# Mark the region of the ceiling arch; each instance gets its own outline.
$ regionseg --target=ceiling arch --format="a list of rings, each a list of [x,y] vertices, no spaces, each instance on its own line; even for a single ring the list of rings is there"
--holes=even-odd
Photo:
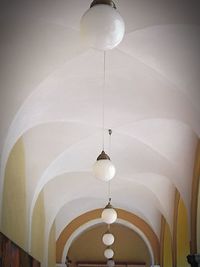
[[[67,156],[66,158],[59,158],[59,163],[54,166],[53,167],[48,173],[47,171],[47,178],[44,179],[44,184],[43,186],[49,181],[57,176],[62,174],[63,173],[68,173],[68,176],[73,175],[75,175],[71,172],[77,171],[79,168],[79,171],[86,170],[90,168],[91,164],[86,164],[85,166],[85,162],[83,160],[79,161],[83,164],[82,167],[77,165],[77,156],[76,154],[74,155],[76,160],[74,161],[71,153],[68,153],[70,151],[67,151]],[[30,224],[31,222],[32,215],[34,207],[34,206],[36,202],[38,194],[39,194],[43,187],[42,186],[37,193],[36,191],[36,196],[33,200],[31,208],[30,219]],[[123,181],[128,181],[128,179],[124,178],[127,176],[124,176],[124,177],[120,186],[124,187],[123,186]],[[147,187],[148,189],[148,182],[146,185],[145,180],[144,178],[143,180],[143,185]],[[145,177],[145,175],[147,180],[150,174],[146,173],[142,176]],[[166,212],[164,212],[163,208],[160,208],[160,210],[166,217]],[[85,181],[84,179],[85,175],[81,175],[81,179]],[[155,188],[152,192],[156,195],[156,186]],[[137,184],[137,179],[133,179],[133,182]],[[141,182],[140,180],[141,178],[141,174],[137,177],[139,177],[138,181]],[[96,156],[93,155],[91,158],[92,163],[92,159]],[[86,173],[86,175],[90,175],[91,177],[91,173]],[[96,183],[96,180],[92,180],[93,183]],[[153,175],[156,179],[156,175],[151,174],[152,177]],[[163,205],[166,202],[162,200]],[[71,169],[67,169],[69,165]],[[89,152],[88,147],[87,148],[87,152]],[[91,150],[91,156],[93,152]],[[64,169],[61,169],[63,165]],[[160,179],[158,175],[158,180]],[[172,191],[173,193],[173,189],[172,187]],[[88,159],[87,157],[86,162]],[[86,146],[82,147],[85,148],[85,147]]]
[[[87,138],[88,142],[84,144],[85,140],[75,145],[71,146],[54,161],[47,169],[41,177],[41,180],[39,180],[38,184],[35,188],[35,193],[34,193],[31,205],[31,214],[32,212],[38,195],[47,182],[59,175],[63,173],[67,173],[79,170],[80,171],[89,171],[92,165],[93,160],[96,156],[98,152],[93,151],[93,147],[91,138]],[[129,167],[118,171],[120,176],[124,177],[123,179],[127,180],[126,177],[129,179],[135,175],[137,178],[137,173],[144,172],[148,176],[150,175],[146,171],[146,166],[143,172],[141,168],[134,174],[133,170]],[[159,173],[167,175],[167,177],[173,177],[171,173],[168,173],[163,169],[158,170],[150,168],[149,171],[157,171],[158,175]],[[87,158],[83,157],[84,153],[87,149],[88,156]],[[79,148],[79,155],[78,155],[72,151],[77,151],[77,148]],[[117,164],[119,160],[124,161],[121,157],[118,161],[117,157],[115,161]],[[94,137],[93,140],[95,143],[98,138]],[[142,163],[145,167],[145,161],[144,158]],[[183,185],[183,177],[181,177],[181,182]],[[138,155],[137,149],[135,147],[136,152],[134,152]],[[143,179],[143,183],[145,186],[145,179]],[[96,143],[96,148],[100,145]],[[170,179],[174,183],[173,178]],[[148,179],[146,184],[148,187]],[[132,161],[134,158],[132,155]],[[133,172],[130,176],[130,172]],[[151,158],[153,155],[151,153]],[[31,184],[31,189],[33,186]],[[128,164],[126,163],[125,167]],[[118,143],[118,139],[117,141],[116,143]],[[120,161],[119,164],[120,167]],[[91,145],[91,149],[90,148]]]
[[[119,221],[128,223],[127,226],[131,224],[135,226],[135,230],[137,227],[140,231],[141,229],[143,230],[139,233],[143,235],[142,236],[142,237],[146,236],[145,240],[147,241],[148,240],[150,244],[148,244],[150,251],[154,250],[153,251],[155,262],[159,262],[159,243],[158,239],[152,231],[147,224],[138,217],[131,213],[121,210],[117,210],[119,219]],[[101,210],[95,210],[84,214],[74,220],[65,228],[57,241],[57,259],[58,263],[61,260],[62,252],[66,243],[69,239],[73,233],[77,229],[82,225],[86,224],[86,227],[88,227],[87,222],[94,220],[95,220],[100,217],[100,214]],[[151,246],[152,250],[150,248]]]
[[[103,207],[105,204],[105,200],[107,199],[105,191],[105,184],[101,182],[94,181],[93,177],[89,179],[89,173],[86,173],[86,175],[80,177],[79,172],[78,174],[72,173],[67,176],[65,175],[53,180],[46,185],[44,189],[44,194],[45,216],[46,220],[45,233],[45,243],[47,247],[51,227],[59,213],[59,210],[68,202],[75,200],[76,196],[80,196],[84,198],[88,195],[95,197],[99,197]],[[158,200],[153,193],[143,186],[135,184],[134,187],[129,186],[124,188],[123,184],[118,181],[117,184],[112,186],[113,190],[112,194],[113,198],[113,204],[117,207],[126,209],[137,214],[142,213],[143,217],[146,217],[149,223],[157,234],[159,237],[160,233],[160,220],[161,216],[162,208]],[[79,215],[83,212],[87,211],[84,206],[84,210],[80,209],[80,206],[84,203],[81,199],[80,201],[76,203],[76,209]],[[92,208],[98,208],[94,198],[92,202],[93,203]],[[143,196],[143,200],[138,202],[138,196],[142,194]],[[82,191],[83,185],[90,189]],[[55,201],[51,202],[52,195],[54,195]],[[70,193],[66,188],[71,188]],[[76,187],[72,186],[76,183]],[[127,202],[131,204],[127,205]],[[148,204],[151,203],[151,206]]]
[[[101,224],[101,219],[97,219],[88,222],[83,225],[82,225],[73,232],[67,241],[64,247],[62,255],[62,263],[65,263],[66,258],[68,254],[70,247],[75,240],[82,234],[86,231],[93,227],[97,226],[97,225]],[[150,256],[151,260],[151,264],[153,267],[154,263],[154,252],[153,250],[150,242],[143,232],[137,227],[131,223],[125,220],[121,219],[117,219],[117,221],[116,223],[124,226],[128,228],[137,233],[147,246]]]
[[[91,174],[86,173],[80,177],[79,173],[72,173],[67,176],[65,175],[53,180],[46,185],[44,190],[45,206],[47,222],[46,225],[46,240],[48,240],[49,233],[52,225],[60,209],[68,202],[76,199],[76,196],[83,197],[87,197],[89,195],[94,198],[98,197],[98,198],[102,199],[102,206],[104,206],[107,199],[105,189],[105,184],[101,182],[94,181],[93,177],[89,176]],[[135,184],[135,187],[127,188],[121,185],[122,183],[117,182],[117,184],[112,186],[113,204],[118,207],[124,208],[128,210],[136,212],[139,211],[146,216],[149,222],[152,226],[159,236],[160,213],[162,210],[160,203],[156,201],[156,197],[148,189],[143,186]],[[144,193],[143,201],[137,202],[138,196],[141,192]],[[53,194],[56,200],[52,204],[49,200]],[[83,185],[87,186],[88,190],[82,191]],[[93,209],[98,207],[93,200]],[[77,210],[80,210],[80,203],[78,203],[76,207]],[[149,202],[153,206],[147,206]],[[70,192],[65,189],[71,188]],[[72,186],[76,183],[76,187]],[[126,204],[128,200],[129,205]],[[156,219],[156,213],[158,217]]]
[[[160,204],[160,209],[158,205],[158,207],[165,217],[172,229],[173,209],[170,208],[173,206],[174,200],[174,188],[165,177],[160,177],[160,180],[158,184],[158,176],[155,174],[149,174],[139,174],[139,180],[129,180],[129,187],[132,188],[136,185],[143,185],[145,190],[149,190],[153,195],[157,196],[157,200]],[[77,199],[69,202],[62,207],[56,217],[56,226],[57,224],[56,232],[56,236],[58,236],[62,230],[65,225],[69,223],[76,217],[83,213],[88,211],[96,207],[104,207],[106,199],[105,200],[93,198],[80,198],[82,199]],[[137,208],[137,206],[133,205],[135,208],[135,212],[142,218],[151,225],[151,221],[146,217],[144,213]],[[124,194],[120,192],[119,193],[115,192],[114,194],[115,200],[116,205],[118,206],[117,199],[117,194]],[[146,178],[150,185],[149,187],[145,186],[144,181]],[[163,194],[161,188],[166,187],[166,194]],[[124,180],[121,180],[118,178],[120,182],[119,186],[124,183]],[[122,207],[129,210],[129,206],[127,205]],[[122,187],[122,192],[127,190]],[[104,190],[107,191],[106,185]],[[159,215],[158,217],[158,225],[159,223]],[[114,184],[114,191],[116,186]],[[158,235],[159,235],[159,230],[157,231]],[[151,227],[155,229],[154,226]],[[134,195],[134,189],[133,192]]]
[[[53,117],[58,115],[57,120],[58,120],[62,121],[67,119],[63,117],[63,114],[68,114],[67,110],[63,110],[61,109],[58,113],[58,106],[54,105],[51,99],[48,100],[50,100],[50,104],[49,108],[45,108],[45,111],[43,108],[44,106],[48,107],[45,104],[40,101],[35,102],[35,103],[31,109],[31,101],[36,101],[38,97],[41,97],[41,90],[45,90],[43,91],[47,93],[47,87],[48,89],[48,95],[49,93],[49,87],[46,85],[41,87],[44,89],[38,89],[36,95],[34,94],[31,95],[28,100],[23,106],[20,110],[10,129],[10,142],[9,140],[9,136],[8,134],[7,140],[3,154],[2,159],[2,176],[3,178],[4,168],[8,154],[13,145],[16,141],[17,135],[23,133],[23,128],[21,129],[19,133],[17,133],[18,129],[20,129],[20,127],[25,127],[22,125],[26,125],[26,130],[28,130],[28,127],[32,127],[37,124],[45,123],[51,118],[42,118],[45,114],[49,116],[53,116]],[[47,85],[50,81],[52,90],[50,91],[54,92],[51,97],[53,97],[56,91],[53,89],[52,84],[54,84],[53,80],[50,78],[51,79],[47,79]],[[61,103],[59,100],[59,106],[65,105],[66,108],[66,104],[62,99]],[[56,113],[52,113],[51,109],[52,109],[51,105],[53,105],[55,109]],[[70,119],[73,121],[78,121],[81,119],[79,118]],[[32,113],[32,111],[36,109],[37,106],[37,112],[36,114]],[[43,99],[46,103],[47,100],[44,93]],[[97,53],[98,54],[94,56],[96,57],[94,58],[99,57],[101,56]],[[191,119],[195,116],[191,114]],[[22,117],[20,117],[20,113],[22,113]],[[96,82],[96,78],[98,77],[95,77],[95,84]],[[42,104],[42,109],[41,109],[40,105]],[[94,95],[93,94],[93,99],[95,99]],[[28,113],[30,113],[30,117],[29,115],[28,117]],[[84,117],[82,123],[84,123]],[[42,111],[38,112],[38,110],[41,110]],[[86,110],[85,114],[88,113]],[[22,112],[23,108],[25,110]],[[68,97],[70,96],[67,93]],[[93,82],[92,80],[92,84],[93,86]],[[70,100],[72,96],[73,95],[71,95]],[[183,101],[184,107],[185,105]],[[127,114],[126,112],[126,116],[127,118]],[[33,116],[31,120],[31,116]],[[12,134],[12,130],[13,128],[13,132]],[[92,54],[94,54],[93,51]],[[30,126],[27,125],[30,124]],[[80,59],[79,62],[80,64]],[[77,81],[77,76],[76,79]],[[110,113],[109,111],[108,114]],[[58,117],[61,116],[60,118]],[[53,119],[52,117],[51,120]]]
[[[200,42],[199,33],[199,25],[195,24],[170,24],[168,25],[159,25],[152,27],[146,28],[136,32],[133,32],[127,35],[125,41],[121,44],[119,49],[123,51],[123,49],[132,57],[142,62],[157,72],[172,84],[172,88],[179,90],[193,103],[199,113],[199,96],[197,84],[198,78],[197,71],[198,73],[199,63],[196,56]],[[187,59],[188,64],[183,64],[181,63]],[[192,93],[190,87],[191,81],[193,84]],[[165,41],[170,39],[170,43]],[[146,42],[148,42],[148,46],[145,46]],[[151,50],[151,58],[149,55]]]
[[[0,102],[1,125],[0,130],[1,169],[0,178],[0,204],[2,199],[4,184],[4,176],[8,159],[12,155],[15,144],[20,140],[24,145],[27,205],[30,233],[34,207],[40,193],[44,193],[46,224],[46,240],[52,223],[55,220],[58,234],[64,226],[64,218],[68,223],[82,213],[104,205],[107,198],[105,186],[91,176],[91,166],[101,150],[102,100],[101,92],[103,75],[103,56],[101,52],[84,46],[79,37],[80,18],[90,4],[90,0],[62,1],[56,2],[52,0],[38,1],[29,1],[22,0],[15,2],[6,1],[0,6],[1,38],[0,42],[2,70],[0,74],[1,85]],[[172,1],[143,0],[145,1],[118,0],[117,5],[126,25],[126,33],[123,42],[114,50],[106,54],[106,87],[105,112],[106,116],[105,127],[113,129],[112,142],[112,159],[116,166],[117,172],[116,179],[113,183],[113,201],[119,207],[135,213],[151,225],[157,236],[160,229],[159,215],[163,214],[172,228],[172,207],[174,190],[178,188],[190,215],[191,188],[195,151],[200,133],[200,119],[199,61],[200,34],[199,5],[197,0]],[[83,180],[91,188],[82,193]],[[55,203],[50,203],[53,193],[53,185],[55,190]],[[66,190],[65,186],[72,186],[73,196]],[[85,209],[77,209],[82,200],[85,204]],[[94,200],[93,206],[86,205],[89,200]],[[70,211],[70,206],[75,208],[76,212]],[[145,197],[140,204],[141,195]],[[64,210],[68,215],[63,216]],[[78,192],[74,189],[78,185]],[[123,193],[127,190],[127,197]]]

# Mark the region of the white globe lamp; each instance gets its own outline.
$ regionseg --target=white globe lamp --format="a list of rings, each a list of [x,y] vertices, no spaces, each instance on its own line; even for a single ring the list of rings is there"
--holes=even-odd
[[[108,224],[111,224],[115,222],[117,218],[117,213],[113,207],[110,202],[111,202],[111,199],[109,199],[109,201],[105,208],[104,208],[102,212],[101,217],[103,221],[104,222]]]
[[[122,41],[125,31],[125,25],[123,20],[119,13],[117,12],[115,4],[112,0],[95,0],[90,4],[90,9],[85,12],[81,19],[81,35],[88,46],[102,50],[107,50],[112,49],[118,45]]]
[[[114,256],[114,252],[111,248],[107,248],[104,252],[104,256],[108,259],[110,259]]]
[[[107,264],[108,267],[114,267],[115,265],[115,263],[113,259],[108,259]]]
[[[102,151],[100,155],[98,157],[94,165],[93,166],[93,171],[95,178],[99,179],[100,180],[108,182],[109,181],[115,176],[116,171],[115,167],[112,163],[108,155],[103,151]]]
[[[113,234],[109,233],[111,232],[107,232],[103,235],[102,239],[103,243],[107,246],[109,246],[113,244],[115,239]]]

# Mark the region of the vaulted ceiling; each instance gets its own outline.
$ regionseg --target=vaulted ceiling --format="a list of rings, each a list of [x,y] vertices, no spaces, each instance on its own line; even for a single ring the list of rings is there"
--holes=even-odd
[[[90,5],[90,0],[32,1],[2,1],[0,12],[1,31],[0,44],[1,54],[0,129],[1,173],[0,195],[2,200],[6,164],[14,146],[19,140],[23,140],[25,159],[26,189],[29,230],[29,245],[31,241],[31,225],[34,209],[40,193],[44,191],[45,221],[45,239],[48,243],[52,223],[56,223],[56,239],[70,221],[86,212],[103,207],[107,201],[107,184],[95,179],[91,171],[92,166],[101,150],[102,130],[102,100],[103,52],[87,47],[81,42],[79,30],[80,18]],[[200,65],[200,22],[198,1],[116,0],[116,5],[126,24],[126,33],[123,41],[118,47],[106,53],[105,125],[113,130],[112,141],[112,160],[116,167],[116,177],[111,181],[112,201],[115,207],[134,213],[148,223],[159,238],[162,214],[172,229],[174,194],[176,189],[180,192],[189,213],[193,170],[195,153],[200,132]],[[108,149],[108,140],[106,136],[106,148]]]

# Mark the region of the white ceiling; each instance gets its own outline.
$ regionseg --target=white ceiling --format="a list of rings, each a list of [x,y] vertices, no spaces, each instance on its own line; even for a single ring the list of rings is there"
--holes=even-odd
[[[101,116],[102,112],[101,93],[103,74],[103,52],[85,47],[79,38],[79,23],[82,15],[90,5],[89,0],[31,1],[19,1],[5,1],[0,10],[1,34],[0,45],[1,53],[0,130],[1,168],[1,195],[6,162],[13,147],[19,138],[23,136],[26,158],[27,196],[30,224],[35,203],[41,190],[45,192],[46,228],[46,241],[52,224],[56,219],[57,237],[65,226],[73,219],[86,211],[104,206],[107,200],[106,185],[92,177],[91,167],[101,149]],[[106,99],[105,104],[106,128],[113,128],[112,145],[112,159],[118,172],[112,183],[112,196],[114,205],[136,213],[150,224],[159,237],[160,231],[160,215],[163,214],[172,227],[172,211],[175,187],[179,190],[189,211],[191,182],[196,144],[200,133],[200,80],[199,76],[200,48],[200,11],[198,1],[119,0],[115,2],[126,23],[126,32],[123,42],[115,49],[107,53],[106,72]],[[53,195],[55,201],[49,201]]]

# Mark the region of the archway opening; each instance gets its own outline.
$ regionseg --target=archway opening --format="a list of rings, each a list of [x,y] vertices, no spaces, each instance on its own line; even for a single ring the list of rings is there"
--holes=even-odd
[[[124,263],[128,263],[134,266],[138,266],[139,263],[142,266],[151,266],[151,258],[149,253],[149,249],[143,240],[136,232],[132,230],[127,227],[120,224],[115,224],[111,226],[111,231],[115,237],[115,241],[112,247],[115,253],[114,258],[115,262],[120,264]],[[90,228],[85,231],[74,240],[69,249],[67,257],[72,261],[72,267],[80,266],[83,264],[88,264],[88,266],[94,264],[101,264],[106,263],[106,259],[104,256],[104,251],[106,248],[102,241],[102,235],[106,232],[107,228],[105,224],[99,224]]]

